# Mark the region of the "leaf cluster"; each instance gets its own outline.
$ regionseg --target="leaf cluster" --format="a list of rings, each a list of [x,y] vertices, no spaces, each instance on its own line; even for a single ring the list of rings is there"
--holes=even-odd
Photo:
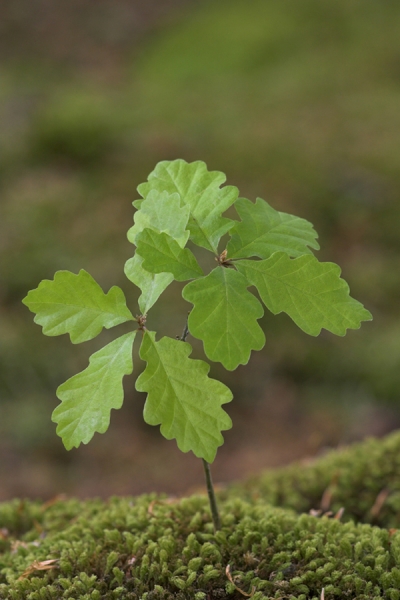
[[[221,432],[231,427],[231,420],[221,406],[233,398],[227,386],[208,377],[209,365],[203,361],[190,359],[191,347],[186,341],[164,337],[157,341],[155,333],[146,328],[147,315],[164,291],[173,281],[186,282],[181,294],[192,306],[188,319],[188,333],[203,341],[204,351],[209,360],[221,362],[228,371],[248,362],[252,350],[259,350],[265,345],[265,335],[258,322],[264,313],[264,306],[274,314],[286,312],[300,328],[310,335],[318,335],[322,328],[342,336],[347,330],[359,328],[362,321],[371,319],[371,314],[349,294],[348,284],[340,277],[340,268],[334,263],[320,263],[311,251],[319,249],[316,231],[307,220],[274,210],[267,202],[259,198],[255,202],[239,197],[238,188],[225,184],[226,177],[222,172],[209,171],[203,161],[188,163],[183,160],[161,161],[138,190],[142,197],[133,203],[136,209],[133,226],[128,230],[128,239],[135,247],[134,255],[125,264],[125,275],[141,291],[138,300],[140,315],[135,318],[126,305],[123,291],[115,286],[106,294],[87,272],[81,271],[78,275],[60,270],[51,281],[45,280],[23,300],[47,335],[69,334],[73,344],[92,339],[103,330],[128,321],[136,321],[137,329],[120,337],[92,355],[87,368],[61,385],[56,392],[62,403],[53,412],[53,419],[67,449],[89,442],[95,432],[103,433],[108,428],[111,409],[121,407],[123,399],[123,376],[132,373],[132,346],[139,330],[141,340],[140,357],[148,364],[136,382],[136,390],[148,392],[143,414],[147,423],[161,426],[161,433],[168,439],[176,439],[179,448],[213,462],[218,447],[223,443]],[[193,251],[196,246],[213,253],[217,266],[205,275]],[[234,205],[240,220],[228,219],[222,215]],[[221,239],[230,236],[225,248],[221,250]],[[258,298],[250,289],[255,288]]]

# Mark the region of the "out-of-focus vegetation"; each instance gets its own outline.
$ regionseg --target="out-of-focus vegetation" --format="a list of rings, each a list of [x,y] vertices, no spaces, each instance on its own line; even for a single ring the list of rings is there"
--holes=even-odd
[[[231,376],[215,367],[213,373],[233,388],[240,417],[255,415],[265,420],[255,447],[246,454],[246,435],[227,434],[226,457],[237,449],[238,470],[228,466],[219,476],[231,477],[256,464],[256,460],[239,458],[260,453],[261,465],[276,460],[266,455],[273,421],[280,420],[288,438],[301,434],[312,440],[308,449],[397,426],[400,421],[400,327],[398,301],[400,294],[400,5],[394,0],[371,1],[273,0],[202,2],[150,2],[146,11],[139,2],[104,2],[95,8],[89,3],[54,3],[44,21],[26,0],[8,5],[1,23],[3,56],[0,63],[0,271],[0,444],[2,481],[10,471],[23,470],[10,488],[13,493],[50,493],[61,487],[76,490],[75,456],[83,456],[89,449],[66,455],[49,419],[57,385],[87,364],[87,357],[113,333],[72,349],[66,339],[45,339],[21,301],[26,292],[59,269],[86,269],[107,289],[114,284],[121,285],[132,302],[138,296],[121,269],[133,251],[124,235],[132,221],[135,188],[160,159],[206,160],[208,167],[224,171],[247,198],[259,193],[276,208],[297,214],[313,222],[322,239],[320,258],[340,263],[354,295],[374,314],[374,322],[338,340],[328,334],[309,339],[284,315],[264,318],[268,346]],[[143,400],[127,383],[127,399],[121,416],[113,415],[115,438],[97,440],[97,451],[104,458],[119,441],[123,428],[129,439],[119,464],[131,474],[133,456],[142,461],[141,443],[149,435],[158,440],[144,425],[132,430],[125,423],[139,421]],[[166,293],[170,335],[180,334],[183,325],[175,314],[176,296]],[[133,486],[112,491],[142,491],[158,481],[157,475]],[[41,464],[51,451],[55,467],[36,473],[32,464]],[[150,324],[161,332],[161,316],[155,311]],[[329,417],[321,417],[321,402]]]

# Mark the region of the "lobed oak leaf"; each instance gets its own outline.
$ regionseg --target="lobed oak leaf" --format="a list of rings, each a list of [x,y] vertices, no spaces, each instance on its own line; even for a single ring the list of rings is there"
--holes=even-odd
[[[349,296],[349,286],[340,276],[341,271],[339,266],[333,263],[321,263],[314,256],[304,255],[292,260],[286,253],[277,252],[268,259],[259,261],[240,261],[236,263],[237,268],[246,278],[249,284],[254,285],[257,289],[263,302],[274,315],[285,311],[301,329],[310,335],[317,336],[323,328],[337,335],[344,336],[347,329],[358,329],[363,321],[371,320],[372,316],[361,303]]]
[[[192,348],[188,343],[166,337],[156,342],[154,332],[145,331],[140,351],[140,357],[147,362],[146,368],[136,381],[136,390],[148,393],[144,409],[144,420],[151,425],[161,425],[161,433],[167,439],[176,439],[179,449],[184,452],[193,451],[194,454],[210,463],[214,460],[218,447],[224,443],[221,431],[231,428],[231,420],[221,405],[231,401],[232,393],[224,384],[208,377],[209,365],[203,361],[189,358]]]
[[[93,339],[102,331],[103,327],[107,329],[130,320],[135,320],[127,307],[123,291],[119,287],[113,286],[106,295],[89,273],[82,269],[77,275],[68,271],[57,271],[53,280],[43,280],[36,289],[30,291],[22,301],[35,315],[34,322],[42,326],[44,335],[53,336],[69,333],[72,343],[79,343]]]
[[[82,443],[86,444],[91,440],[95,432],[103,433],[108,429],[111,409],[119,409],[122,405],[124,396],[122,381],[123,377],[133,371],[132,352],[132,347],[136,331],[123,335],[93,354],[90,358],[88,367],[59,386],[56,393],[62,403],[53,411],[52,420],[58,424],[57,433],[62,439],[67,450]]]

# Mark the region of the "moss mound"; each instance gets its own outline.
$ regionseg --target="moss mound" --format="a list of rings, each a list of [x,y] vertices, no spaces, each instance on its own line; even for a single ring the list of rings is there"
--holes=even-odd
[[[119,598],[130,600],[238,599],[250,595],[255,600],[273,598],[305,600],[320,600],[323,588],[325,599],[344,598],[400,600],[400,533],[395,529],[307,514],[298,515],[293,510],[274,507],[264,501],[279,501],[299,510],[318,507],[322,495],[334,505],[344,506],[347,514],[361,520],[375,507],[375,520],[392,525],[396,521],[399,478],[400,437],[398,433],[380,441],[371,440],[344,451],[335,452],[308,467],[291,467],[267,474],[226,491],[221,502],[222,530],[214,535],[206,497],[196,496],[179,500],[146,495],[135,498],[112,498],[106,502],[99,500],[80,501],[72,499],[44,503],[24,501],[7,502],[0,505],[0,599],[15,600],[94,600]],[[383,500],[375,500],[386,489]]]
[[[357,522],[369,523],[387,528],[400,528],[400,433],[396,432],[382,439],[370,439],[339,450],[332,451],[323,457],[308,465],[297,463],[281,469],[265,472],[244,482],[230,486],[226,493],[231,496],[235,494],[252,502],[259,500],[278,506],[290,508],[298,512],[308,512],[313,509],[330,510],[335,513],[344,507],[343,521],[351,519]]]

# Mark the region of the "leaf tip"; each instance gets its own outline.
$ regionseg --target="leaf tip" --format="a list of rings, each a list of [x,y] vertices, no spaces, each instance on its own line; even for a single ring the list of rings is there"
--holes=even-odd
[[[373,316],[371,312],[367,309],[364,308],[364,315],[365,315],[362,321],[373,321]]]
[[[69,451],[73,449],[74,447],[78,448],[79,446],[79,444],[77,442],[76,444],[70,443],[65,440],[62,437],[62,442],[66,450]]]

